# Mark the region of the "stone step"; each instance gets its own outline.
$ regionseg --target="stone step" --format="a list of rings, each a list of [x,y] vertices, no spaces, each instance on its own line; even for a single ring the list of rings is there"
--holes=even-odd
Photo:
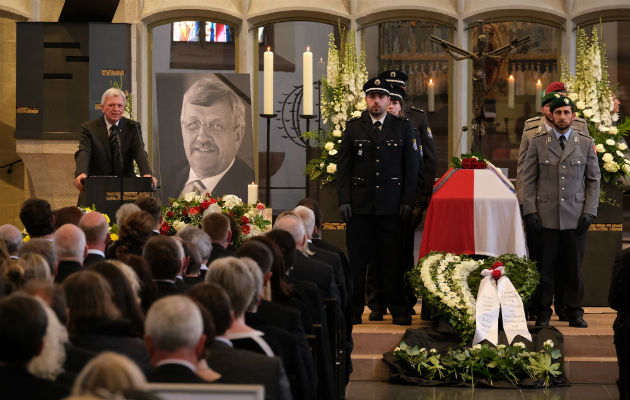
[[[614,384],[618,377],[618,366],[616,357],[565,357],[564,368],[565,373],[569,382],[583,384],[587,383],[606,384]],[[361,354],[352,356],[353,368],[353,372],[349,379],[355,381],[387,381],[389,376],[389,367],[382,360],[382,354]]]

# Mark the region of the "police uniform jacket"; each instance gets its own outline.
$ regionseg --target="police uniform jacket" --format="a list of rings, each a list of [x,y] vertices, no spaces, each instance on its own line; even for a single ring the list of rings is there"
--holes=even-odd
[[[538,116],[526,120],[521,139],[518,158],[516,182],[515,188],[519,204],[523,204],[521,189],[522,185],[522,173],[524,161],[528,150],[531,139],[536,135],[546,132],[547,128],[545,124],[545,116]],[[588,127],[585,120],[580,118],[575,118],[572,122],[572,128],[576,129],[588,135]]]
[[[560,230],[576,229],[581,215],[585,213],[596,215],[599,198],[600,178],[600,172],[597,157],[594,150],[594,142],[591,137],[574,128],[571,131],[563,151],[553,130],[536,135],[532,139],[523,165],[522,178],[523,215],[538,213],[544,228]]]
[[[431,197],[435,180],[437,165],[437,153],[434,141],[430,130],[425,111],[412,107],[405,107],[405,116],[409,119],[412,124],[415,136],[419,146],[420,152],[422,169],[419,173],[417,184],[417,200],[421,200],[420,197]]]
[[[349,120],[343,136],[339,152],[337,178],[338,204],[351,204],[353,214],[376,215],[397,215],[401,204],[412,206],[414,203],[418,170],[418,146],[414,139],[410,122],[406,119],[387,113],[381,131],[376,134],[369,113],[364,113],[362,116]]]

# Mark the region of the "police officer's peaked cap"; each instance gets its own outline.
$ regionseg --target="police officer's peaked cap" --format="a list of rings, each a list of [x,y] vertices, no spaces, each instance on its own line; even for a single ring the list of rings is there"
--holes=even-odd
[[[401,100],[405,100],[405,90],[402,86],[398,85],[392,85],[392,89],[390,93],[390,98]]]
[[[547,94],[543,96],[542,95],[542,100],[541,105],[543,106],[551,102],[555,99],[557,98],[564,97],[563,95],[557,92],[551,92]]]
[[[393,85],[400,85],[405,86],[408,79],[407,74],[402,71],[398,70],[387,70],[378,75],[378,79],[384,80]]]
[[[392,90],[392,86],[386,81],[377,77],[378,78],[373,78],[369,80],[365,83],[363,87],[363,91],[367,94],[373,92],[380,92],[385,94],[390,95]]]
[[[562,96],[557,98],[556,98],[551,102],[550,107],[550,111],[552,112],[557,108],[566,106],[570,106],[573,112],[574,110],[575,112],[575,106],[573,102],[567,97]]]

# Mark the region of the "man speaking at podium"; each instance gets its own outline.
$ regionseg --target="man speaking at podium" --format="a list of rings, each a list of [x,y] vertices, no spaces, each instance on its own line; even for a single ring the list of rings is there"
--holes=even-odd
[[[79,199],[80,205],[83,194],[84,179],[89,176],[135,176],[133,161],[135,160],[142,176],[152,178],[153,187],[157,187],[157,179],[152,176],[142,137],[140,124],[136,121],[123,117],[126,98],[124,92],[115,88],[111,88],[103,93],[100,107],[105,117],[86,122],[81,126],[79,149],[75,154],[76,168],[74,182],[75,187],[82,192]]]

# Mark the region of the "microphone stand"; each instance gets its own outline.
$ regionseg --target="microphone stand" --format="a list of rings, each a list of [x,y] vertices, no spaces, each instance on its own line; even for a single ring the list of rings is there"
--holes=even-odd
[[[116,156],[116,163],[118,163],[120,167],[119,173],[120,185],[120,205],[122,206],[124,203],[124,193],[123,180],[124,174],[123,169],[122,148],[121,150],[120,130],[118,128],[114,130],[115,139],[118,145],[118,150]]]

